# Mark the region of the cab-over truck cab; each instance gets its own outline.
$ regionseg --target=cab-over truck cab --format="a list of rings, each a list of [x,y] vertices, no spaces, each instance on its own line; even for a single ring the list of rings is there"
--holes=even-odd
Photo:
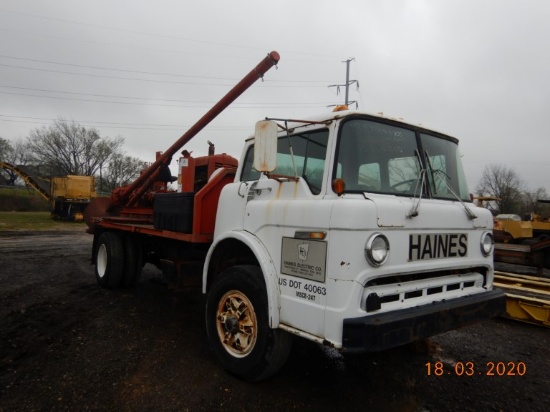
[[[207,293],[207,329],[212,348],[227,370],[248,380],[263,379],[274,373],[284,364],[290,348],[292,334],[344,351],[377,351],[404,344],[500,314],[504,309],[504,294],[493,288],[493,259],[492,216],[487,210],[473,206],[469,195],[456,139],[428,129],[375,115],[345,110],[324,117],[300,121],[285,120],[258,122],[256,136],[247,140],[234,182],[225,186],[219,200],[214,236],[203,270],[203,291]]]

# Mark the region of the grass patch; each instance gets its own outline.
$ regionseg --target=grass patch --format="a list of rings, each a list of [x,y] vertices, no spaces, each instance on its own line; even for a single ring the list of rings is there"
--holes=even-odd
[[[54,230],[65,231],[69,230],[73,231],[84,231],[86,228],[86,224],[82,222],[58,221],[51,219],[50,212],[0,212],[0,232],[5,231],[49,231]]]
[[[49,203],[34,190],[23,188],[0,188],[0,211],[30,211],[49,211]]]

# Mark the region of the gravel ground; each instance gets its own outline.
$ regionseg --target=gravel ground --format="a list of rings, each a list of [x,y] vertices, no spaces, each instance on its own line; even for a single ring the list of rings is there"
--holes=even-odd
[[[204,298],[199,291],[173,291],[164,283],[159,271],[147,264],[141,281],[132,289],[110,291],[97,287],[90,262],[91,236],[79,231],[57,232],[0,232],[0,411],[150,411],[278,411],[285,410],[308,411],[516,411],[550,411],[550,329],[503,319],[496,319],[441,335],[419,344],[375,354],[344,357],[335,351],[296,338],[288,363],[280,373],[266,382],[247,384],[225,373],[208,350],[204,322]]]

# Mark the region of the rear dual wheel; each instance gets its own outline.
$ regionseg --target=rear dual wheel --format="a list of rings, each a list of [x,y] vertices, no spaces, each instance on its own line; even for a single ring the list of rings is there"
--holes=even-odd
[[[143,265],[143,253],[141,243],[132,236],[127,234],[123,239],[124,259],[124,269],[121,283],[123,287],[131,287],[136,283],[140,276]]]
[[[142,255],[140,245],[137,241],[130,236],[126,236],[113,232],[104,232],[98,238],[94,255],[95,257],[95,271],[96,279],[99,285],[105,288],[113,289],[122,286],[130,286],[134,284],[138,278],[142,267]]]

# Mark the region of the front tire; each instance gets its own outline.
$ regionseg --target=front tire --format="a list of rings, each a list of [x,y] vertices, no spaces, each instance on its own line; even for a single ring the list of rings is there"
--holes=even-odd
[[[279,329],[273,329],[269,328],[268,315],[267,294],[261,270],[257,267],[241,265],[232,267],[223,272],[215,281],[208,294],[206,306],[206,328],[211,349],[227,371],[249,382],[265,380],[280,370],[288,358],[292,342],[292,336]]]
[[[111,289],[119,287],[123,276],[124,264],[124,256],[122,239],[118,234],[110,232],[103,232],[100,236],[97,242],[95,254],[95,273],[98,284],[102,287]]]

